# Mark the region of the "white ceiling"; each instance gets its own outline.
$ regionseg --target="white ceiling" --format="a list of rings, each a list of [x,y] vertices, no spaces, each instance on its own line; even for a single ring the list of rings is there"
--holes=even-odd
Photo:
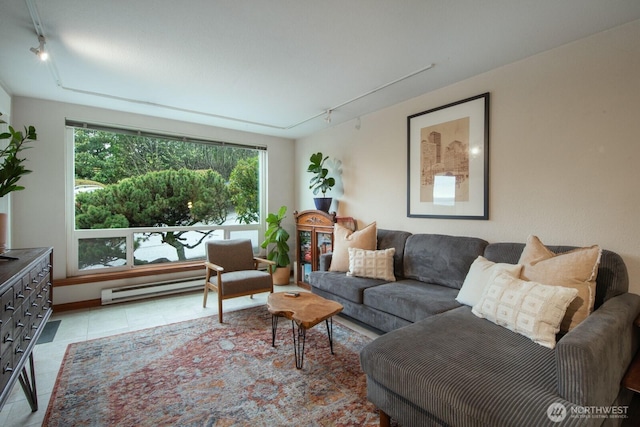
[[[640,18],[640,0],[291,0],[107,0],[1,0],[0,5],[0,84],[12,95],[75,103],[291,138],[297,138],[535,54]],[[42,64],[29,49],[39,45],[29,3],[39,16],[52,61]],[[325,122],[326,110],[355,99],[331,113],[331,123]],[[387,86],[386,85],[423,69],[433,63],[434,67]]]

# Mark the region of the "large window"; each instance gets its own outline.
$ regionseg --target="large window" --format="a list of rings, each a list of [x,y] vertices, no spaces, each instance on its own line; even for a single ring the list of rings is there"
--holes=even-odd
[[[74,174],[72,253],[68,267],[71,275],[147,265],[189,261],[204,259],[206,242],[210,239],[249,237],[257,248],[261,229],[262,193],[262,167],[266,150],[262,148],[191,139],[67,122],[69,137],[73,140]]]

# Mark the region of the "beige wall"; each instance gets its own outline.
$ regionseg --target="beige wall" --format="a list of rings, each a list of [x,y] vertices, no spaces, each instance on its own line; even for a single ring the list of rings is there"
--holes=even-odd
[[[376,220],[379,227],[417,232],[478,236],[489,241],[525,241],[528,234],[536,234],[547,244],[587,245],[598,244],[622,255],[629,269],[632,292],[640,292],[640,89],[640,20],[535,56],[362,117],[359,131],[354,120],[296,141],[296,206],[300,209],[313,209],[312,193],[308,190],[306,168],[310,154],[318,150],[342,162],[340,182],[331,195],[339,200],[337,211],[339,215],[356,217],[362,226]],[[491,92],[490,159],[489,221],[406,218],[406,130],[407,116],[485,92]]]
[[[72,189],[65,188],[66,171],[70,166],[66,154],[69,147],[65,147],[65,118],[164,132],[176,133],[193,137],[240,143],[263,145],[268,147],[267,198],[267,211],[273,211],[286,204],[292,213],[294,191],[293,164],[294,144],[293,140],[157,118],[89,107],[20,97],[13,97],[13,126],[35,125],[39,139],[27,153],[28,167],[33,173],[25,176],[21,182],[27,189],[11,194],[11,229],[13,234],[12,247],[37,247],[52,246],[54,250],[54,278],[66,277],[67,226],[69,222],[65,214],[66,199],[72,196]],[[57,288],[54,293],[54,304],[58,304],[100,298],[100,290],[114,285],[101,283]],[[294,227],[294,220],[290,214],[288,228],[292,231]]]

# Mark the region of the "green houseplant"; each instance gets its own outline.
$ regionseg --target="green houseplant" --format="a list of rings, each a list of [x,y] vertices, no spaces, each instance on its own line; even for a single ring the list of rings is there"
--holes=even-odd
[[[9,140],[5,148],[0,149],[0,198],[14,191],[24,190],[24,187],[17,184],[21,177],[26,174],[31,173],[31,171],[26,169],[23,163],[26,159],[18,157],[19,153],[25,149],[29,148],[26,143],[37,140],[36,129],[32,126],[24,127],[24,134],[19,131],[15,131],[12,126],[8,126],[8,132],[4,132],[0,134],[0,146],[4,146],[4,140]],[[6,122],[0,119],[1,124]]]
[[[333,198],[326,197],[326,192],[332,189],[335,184],[335,179],[328,175],[329,170],[323,166],[329,156],[325,156],[320,152],[311,155],[309,164],[307,171],[313,174],[311,179],[309,188],[313,190],[313,194],[316,195],[320,192],[322,193],[322,197],[313,198],[317,209],[328,212]]]
[[[5,196],[14,191],[19,191],[25,188],[17,184],[22,176],[32,172],[26,169],[23,163],[26,159],[19,157],[19,153],[25,149],[30,148],[26,144],[31,141],[37,140],[36,129],[32,126],[24,127],[24,133],[16,130],[12,127],[8,125],[8,132],[4,132],[0,133],[0,171],[0,198]],[[7,213],[0,213],[0,253],[4,252],[6,248]],[[5,124],[6,122],[0,118],[0,124]]]
[[[289,246],[287,242],[290,236],[288,232],[282,227],[282,222],[286,217],[287,206],[281,206],[277,213],[269,213],[266,219],[267,227],[265,233],[265,239],[261,245],[262,249],[268,249],[267,259],[276,262],[276,269],[273,275],[273,281],[275,285],[285,285],[289,284],[291,268],[290,269]]]

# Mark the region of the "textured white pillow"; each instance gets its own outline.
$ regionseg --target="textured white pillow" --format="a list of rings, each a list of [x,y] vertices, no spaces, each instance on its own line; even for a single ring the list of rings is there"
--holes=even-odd
[[[374,251],[354,248],[348,248],[349,258],[349,270],[345,275],[381,279],[391,281],[395,281],[394,270],[394,261],[393,257],[395,253],[395,248]]]
[[[578,293],[577,289],[558,286],[553,286],[532,282],[524,281],[513,277],[506,273],[500,272],[493,275],[480,300],[471,310],[474,314],[529,338],[540,345],[553,349],[556,343],[556,335],[560,329],[560,324],[570,303]]]
[[[514,277],[519,277],[523,266],[518,264],[496,263],[488,260],[482,256],[479,256],[472,264],[461,288],[456,298],[458,302],[469,306],[473,306],[478,303],[492,275],[497,271],[508,273]]]

